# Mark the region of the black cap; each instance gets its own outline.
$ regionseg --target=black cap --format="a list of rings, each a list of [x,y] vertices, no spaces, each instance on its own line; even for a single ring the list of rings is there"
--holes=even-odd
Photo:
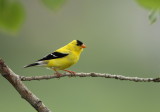
[[[82,42],[78,40],[77,41],[77,46],[79,46],[83,45],[83,42]]]

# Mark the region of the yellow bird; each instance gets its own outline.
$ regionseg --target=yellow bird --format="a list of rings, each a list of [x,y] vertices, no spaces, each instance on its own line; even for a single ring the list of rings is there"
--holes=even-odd
[[[73,41],[61,48],[60,48],[52,53],[46,56],[41,59],[40,59],[34,63],[24,66],[24,68],[30,67],[33,66],[40,66],[47,67],[54,70],[59,78],[62,75],[57,71],[62,70],[68,72],[72,74],[75,74],[75,72],[67,70],[65,69],[68,68],[74,64],[77,63],[80,57],[81,53],[83,50],[83,48],[86,48],[85,43],[84,45],[81,41],[77,40],[73,40]]]

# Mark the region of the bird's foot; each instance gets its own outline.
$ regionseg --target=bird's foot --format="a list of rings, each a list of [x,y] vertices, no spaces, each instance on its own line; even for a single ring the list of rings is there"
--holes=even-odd
[[[56,68],[52,68],[55,72],[54,76],[55,74],[57,77],[57,78],[61,79],[59,78],[63,75],[57,71]]]
[[[71,73],[71,76],[75,76],[76,74],[76,72],[68,70],[63,70],[69,73]]]
[[[57,78],[61,79],[59,78],[63,75],[61,73],[57,72],[53,75],[55,75],[56,73]]]

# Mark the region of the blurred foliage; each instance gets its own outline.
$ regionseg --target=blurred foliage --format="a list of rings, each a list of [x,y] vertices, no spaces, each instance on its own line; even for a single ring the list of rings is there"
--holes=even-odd
[[[149,19],[151,24],[155,23],[157,20],[159,16],[159,10],[151,10],[150,14],[149,15]]]
[[[144,8],[150,11],[148,18],[149,18],[151,24],[155,23],[157,20],[160,14],[160,0],[136,0],[139,4],[140,5]]]
[[[25,11],[23,5],[19,2],[21,1],[15,0],[0,0],[0,26],[1,30],[9,33],[16,32],[20,29],[21,26],[24,21],[25,17]],[[148,18],[149,18],[151,24],[155,23],[157,20],[160,14],[160,0],[136,0],[140,6],[141,5],[144,8],[150,11]],[[50,9],[56,11],[54,10],[58,10],[66,1],[67,0],[41,0],[44,5]]]
[[[137,0],[138,3],[143,7],[150,10],[153,9],[160,9],[160,0]]]
[[[3,31],[11,32],[15,32],[18,31],[21,25],[24,20],[24,10],[22,4],[17,1],[9,0],[0,0],[0,28],[4,30]]]
[[[0,29],[5,32],[9,33],[13,33],[17,32],[20,28],[23,22],[24,22],[25,16],[25,11],[23,5],[19,2],[21,1],[15,0],[0,0]],[[46,6],[51,9],[54,10],[56,10],[60,8],[61,6],[66,0],[42,0],[42,1],[45,5]]]
[[[66,0],[42,0],[42,1],[49,9],[56,10],[60,8],[64,3]]]

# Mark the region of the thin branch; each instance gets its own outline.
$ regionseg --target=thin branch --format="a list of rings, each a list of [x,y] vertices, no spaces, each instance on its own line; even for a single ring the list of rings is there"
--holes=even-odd
[[[10,82],[14,88],[18,91],[22,98],[29,102],[38,112],[51,112],[43,103],[40,99],[36,96],[25,86],[21,80],[20,76],[16,74],[6,65],[5,64],[3,60],[1,58],[0,61],[0,74]]]
[[[38,76],[34,76],[28,77],[22,76],[20,77],[22,81],[26,81],[37,80],[43,80],[47,79],[48,81],[48,79],[59,78],[69,76],[69,77],[73,76],[78,77],[99,77],[110,78],[120,80],[125,80],[137,82],[160,82],[160,78],[146,78],[132,77],[128,77],[121,75],[115,75],[103,73],[77,73],[73,75],[74,74],[65,73],[63,74],[61,75],[63,76],[57,77],[56,75],[52,75]]]

